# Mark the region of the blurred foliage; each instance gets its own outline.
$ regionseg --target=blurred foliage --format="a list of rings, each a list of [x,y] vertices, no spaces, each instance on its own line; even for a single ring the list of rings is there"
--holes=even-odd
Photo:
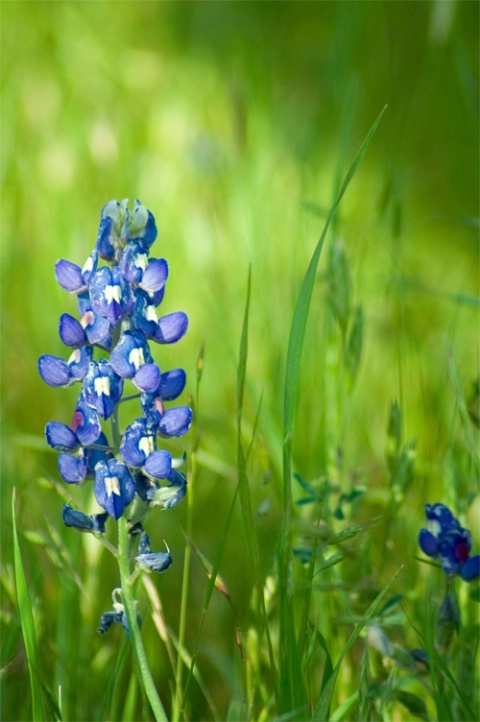
[[[62,489],[55,494],[56,462],[41,438],[48,419],[69,422],[76,390],[54,390],[41,383],[35,363],[42,352],[65,356],[56,328],[60,312],[75,313],[75,301],[56,285],[52,268],[59,257],[82,265],[95,242],[100,207],[111,198],[138,197],[158,219],[159,239],[153,250],[169,260],[170,276],[162,311],[186,310],[190,319],[189,332],[177,347],[153,349],[162,370],[182,365],[190,376],[186,395],[195,393],[196,359],[203,343],[205,351],[197,419],[199,472],[192,542],[207,559],[214,559],[234,490],[236,366],[249,264],[253,267],[244,426],[250,435],[261,398],[261,412],[249,468],[253,504],[269,510],[256,518],[264,573],[268,573],[277,539],[283,379],[288,331],[299,287],[338,183],[371,123],[387,102],[388,110],[336,218],[333,245],[323,254],[308,327],[294,447],[295,467],[304,479],[330,479],[347,499],[358,482],[369,489],[351,504],[361,522],[371,522],[372,543],[359,564],[353,545],[341,566],[352,588],[376,573],[384,582],[402,561],[408,568],[399,583],[421,610],[426,576],[412,560],[425,501],[453,501],[464,514],[478,491],[478,459],[474,461],[478,428],[457,410],[478,386],[479,225],[478,4],[465,2],[200,2],[18,2],[3,0],[1,34],[2,108],[1,140],[2,218],[2,510],[9,510],[12,486],[18,488],[19,534],[36,608],[40,647],[52,661],[61,647],[70,668],[48,662],[48,678],[64,686],[65,718],[90,719],[94,709],[72,682],[83,664],[99,675],[90,684],[100,697],[113,669],[119,637],[101,639],[94,629],[117,581],[103,552],[61,526]],[[230,607],[220,595],[213,598],[198,662],[222,716],[235,686],[237,655]],[[11,518],[3,513],[2,659],[10,692],[3,700],[2,719],[27,718],[14,701],[24,694],[26,669],[11,584]],[[388,504],[393,470],[385,457],[385,418],[394,398],[399,400],[402,439],[416,439],[416,461],[401,489],[410,512],[378,523]],[[242,625],[248,617],[253,574],[241,517],[235,519],[220,568]],[[176,629],[185,510],[181,507],[162,517],[153,538],[167,540],[176,564],[157,582],[169,625]],[[192,648],[207,579],[200,563],[194,558],[187,643]],[[167,662],[152,642],[153,668],[168,690]],[[75,641],[61,637],[81,617],[84,631],[74,660]],[[208,716],[202,696],[192,691],[191,719]],[[82,488],[74,498],[88,510],[91,488]],[[327,277],[328,266],[336,261],[339,274]],[[397,444],[396,455],[408,454],[407,444]],[[337,614],[331,600],[325,613]]]

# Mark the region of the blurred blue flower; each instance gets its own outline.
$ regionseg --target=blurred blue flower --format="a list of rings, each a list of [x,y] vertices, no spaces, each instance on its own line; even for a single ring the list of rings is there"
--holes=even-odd
[[[459,575],[468,582],[480,576],[480,554],[470,557],[471,543],[471,536],[469,531],[461,526],[460,522],[456,519],[451,511],[443,504],[437,503],[432,505],[426,503],[425,510],[428,528],[420,531],[418,542],[423,552],[428,556],[438,559],[444,572],[449,576]]]

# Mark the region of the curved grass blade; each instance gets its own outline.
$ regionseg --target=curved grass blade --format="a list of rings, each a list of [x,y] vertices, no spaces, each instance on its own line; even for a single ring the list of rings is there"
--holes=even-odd
[[[349,638],[335,666],[331,675],[324,686],[312,717],[312,721],[319,722],[323,722],[329,719],[329,713],[330,705],[336,681],[343,659],[360,634],[362,630],[368,622],[375,614],[382,601],[385,597],[391,585],[400,572],[403,567],[401,567],[378,595],[367,610],[361,621],[356,626]]]
[[[338,206],[362,160],[385,111],[385,106],[371,127],[342,183],[328,214],[324,228],[311,259],[301,286],[291,325],[287,355],[284,396],[283,461],[283,520],[278,549],[278,559],[280,602],[280,666],[281,712],[304,707],[306,697],[304,683],[300,670],[300,663],[296,641],[294,617],[293,599],[289,592],[290,557],[288,541],[291,511],[292,450],[295,412],[299,389],[301,359],[309,310],[320,256],[327,232],[336,212]]]
[[[42,686],[38,677],[39,666],[35,628],[32,607],[24,571],[18,539],[16,520],[16,499],[14,487],[12,497],[12,514],[13,536],[14,567],[19,611],[29,669],[32,697],[32,713],[34,722],[46,720],[42,694]]]

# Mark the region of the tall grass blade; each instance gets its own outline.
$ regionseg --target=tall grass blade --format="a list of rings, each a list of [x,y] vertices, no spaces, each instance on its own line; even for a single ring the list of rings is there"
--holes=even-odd
[[[292,450],[295,412],[299,389],[301,359],[311,299],[320,256],[327,232],[340,202],[358,168],[375,133],[385,110],[384,108],[371,127],[342,183],[327,217],[326,223],[311,259],[301,286],[291,325],[287,355],[284,395],[283,462],[283,520],[278,549],[278,560],[280,599],[280,662],[281,712],[302,707],[306,698],[305,690],[300,668],[296,643],[293,598],[289,591],[290,557],[288,539],[291,511]]]
[[[12,500],[13,549],[14,555],[14,568],[19,612],[29,669],[32,698],[32,713],[34,722],[46,720],[42,694],[42,686],[38,678],[39,666],[36,636],[32,607],[24,571],[18,539],[16,520],[16,500],[15,489],[13,489]]]
[[[316,722],[323,722],[329,719],[329,710],[336,681],[343,659],[353,644],[359,636],[362,630],[371,618],[374,616],[382,601],[385,597],[391,585],[402,569],[402,566],[378,595],[367,610],[361,621],[356,626],[349,638],[340,656],[330,677],[322,690],[320,697],[313,713],[312,720]]]

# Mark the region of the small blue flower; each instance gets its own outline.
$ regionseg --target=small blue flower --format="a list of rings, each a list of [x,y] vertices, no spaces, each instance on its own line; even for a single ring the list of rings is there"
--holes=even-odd
[[[118,343],[111,353],[110,362],[114,370],[120,377],[130,379],[141,391],[150,392],[157,388],[160,380],[160,370],[156,364],[152,363],[152,359],[145,336],[139,331],[125,331],[121,336]]]
[[[428,556],[439,559],[443,571],[448,575],[461,575],[466,581],[470,581],[480,575],[479,563],[480,555],[469,558],[471,546],[471,537],[470,532],[462,527],[460,523],[446,506],[438,503],[432,505],[426,504],[425,511],[429,529],[421,529],[418,541],[423,552]]]
[[[135,559],[140,567],[145,571],[150,572],[150,571],[163,572],[171,566],[173,560],[169,552],[159,552],[153,553],[150,549],[150,541],[149,536],[146,532],[142,532],[139,544],[139,551],[136,556]]]
[[[94,491],[98,504],[107,511],[111,516],[117,520],[123,515],[125,508],[132,502],[135,492],[135,482],[131,474],[126,465],[122,462],[113,459],[108,461],[102,461],[98,462],[95,468],[95,476]]]
[[[87,342],[87,337],[84,329],[78,320],[68,314],[65,313],[61,315],[59,322],[59,334],[62,341],[65,345],[75,348],[79,348]]]
[[[62,453],[58,456],[57,463],[60,474],[65,482],[69,484],[81,484],[88,478],[93,478],[96,464],[100,461],[109,458],[111,452],[108,448],[108,442],[104,433],[102,432],[96,442],[96,445],[106,447],[103,449],[81,447],[77,456],[73,456],[67,453]]]
[[[100,359],[98,363],[92,361],[89,365],[85,379],[83,388],[86,401],[91,407],[95,408],[97,412],[102,418],[107,419],[111,417],[122,395],[123,389],[123,379],[115,373],[110,363],[105,359]]]
[[[120,452],[124,461],[130,466],[136,468],[142,467],[149,455],[156,450],[156,430],[151,420],[144,418],[139,418],[134,420],[125,430],[120,448]]]
[[[92,310],[101,316],[107,318],[111,325],[115,327],[123,316],[127,315],[133,308],[134,298],[133,298],[130,286],[124,279],[119,268],[115,266],[111,269],[105,266],[95,272],[90,280],[89,291]]]
[[[86,532],[92,532],[105,533],[105,524],[108,514],[104,513],[88,516],[79,511],[75,510],[66,503],[63,508],[62,515],[63,520],[66,526],[78,529],[79,531]]]

